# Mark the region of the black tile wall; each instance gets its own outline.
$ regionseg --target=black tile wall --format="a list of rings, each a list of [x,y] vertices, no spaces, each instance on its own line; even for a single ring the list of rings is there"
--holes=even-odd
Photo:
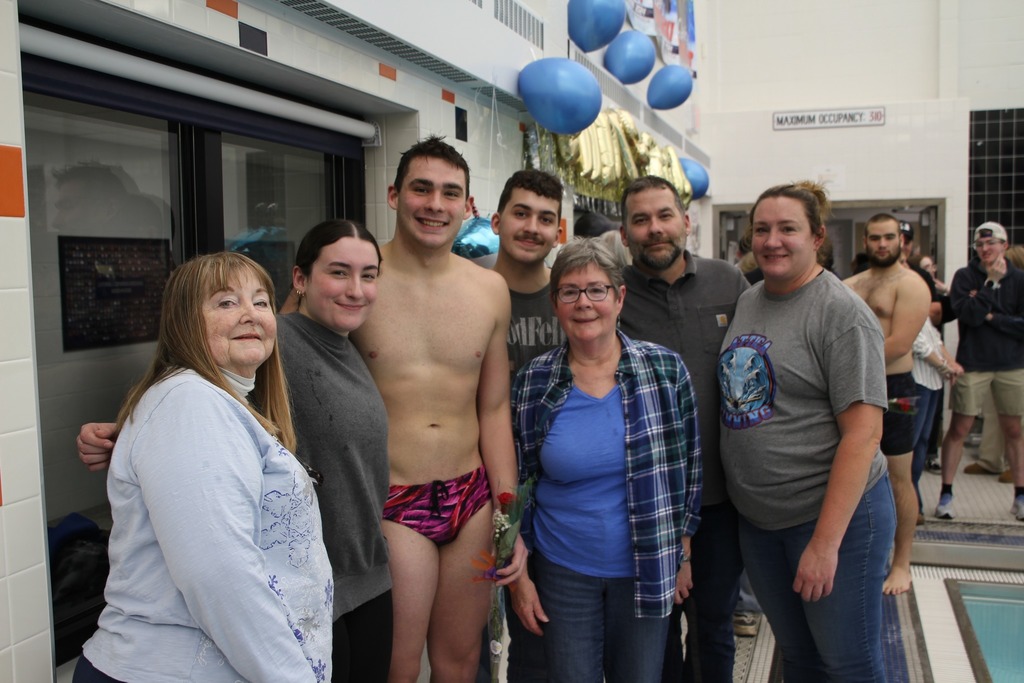
[[[1010,244],[1024,244],[1024,108],[972,112],[970,118],[969,219],[971,229],[986,221],[997,221],[1007,229]],[[974,237],[971,231],[967,239]]]

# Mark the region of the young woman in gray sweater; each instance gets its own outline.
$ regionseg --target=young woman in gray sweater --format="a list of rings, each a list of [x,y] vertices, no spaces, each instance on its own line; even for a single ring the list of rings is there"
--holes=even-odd
[[[278,316],[279,347],[288,383],[297,440],[297,454],[322,476],[319,497],[325,542],[335,578],[333,681],[385,683],[390,666],[393,619],[387,549],[381,526],[382,512],[388,491],[387,418],[384,403],[360,354],[347,337],[365,321],[374,304],[381,257],[376,240],[364,227],[346,220],[330,220],[313,227],[300,242],[293,271],[293,284],[298,301],[298,312]]]

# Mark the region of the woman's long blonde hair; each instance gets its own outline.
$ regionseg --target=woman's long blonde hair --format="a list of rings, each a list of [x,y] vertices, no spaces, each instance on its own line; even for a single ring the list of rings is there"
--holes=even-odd
[[[215,293],[226,289],[246,275],[253,275],[267,292],[272,306],[275,299],[273,283],[266,270],[250,258],[234,252],[222,252],[195,257],[172,271],[164,290],[156,353],[145,375],[129,392],[118,414],[117,432],[121,431],[147,390],[173,374],[188,369],[230,394],[235,395],[213,359],[207,344],[203,305]],[[295,435],[291,417],[287,388],[276,340],[268,359],[256,370],[254,390],[250,393],[250,402],[241,401],[265,429],[291,451],[295,451]]]

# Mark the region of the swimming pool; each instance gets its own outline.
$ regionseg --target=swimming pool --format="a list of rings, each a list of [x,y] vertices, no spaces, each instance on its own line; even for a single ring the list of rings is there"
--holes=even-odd
[[[1024,683],[1024,586],[1007,584],[972,582],[948,579],[946,581],[965,647],[977,680],[998,683]]]

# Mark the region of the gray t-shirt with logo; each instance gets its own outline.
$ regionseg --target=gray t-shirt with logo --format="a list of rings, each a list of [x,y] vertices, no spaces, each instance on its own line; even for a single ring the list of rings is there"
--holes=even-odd
[[[780,530],[811,521],[819,516],[840,436],[836,416],[856,402],[887,407],[883,334],[875,316],[862,300],[827,270],[794,292],[779,296],[768,294],[760,282],[740,297],[734,318],[722,346],[717,372],[721,390],[721,453],[729,495],[741,514],[761,529]],[[875,484],[887,470],[881,450],[874,454],[865,491]]]

